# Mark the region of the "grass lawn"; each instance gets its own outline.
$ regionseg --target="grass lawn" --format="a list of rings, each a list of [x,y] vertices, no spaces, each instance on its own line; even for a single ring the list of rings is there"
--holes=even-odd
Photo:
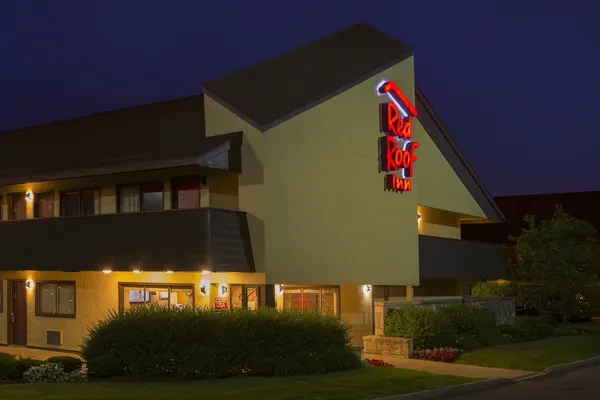
[[[81,384],[10,384],[0,385],[0,400],[19,400],[54,399],[58,400],[109,399],[149,399],[156,400],[171,399],[184,400],[193,399],[209,400],[213,399],[276,400],[344,400],[373,399],[379,397],[401,394],[472,382],[477,380],[462,377],[437,375],[416,371],[382,367],[384,368],[366,368],[354,371],[326,375],[286,378],[254,378],[207,381],[120,382],[112,381],[97,381]]]
[[[600,333],[582,335],[553,337],[548,339],[488,348],[474,351],[463,355],[457,360],[457,364],[466,364],[502,368],[536,371],[540,371],[550,366],[567,363],[593,357],[600,356]],[[598,324],[596,324],[592,330],[598,330]]]

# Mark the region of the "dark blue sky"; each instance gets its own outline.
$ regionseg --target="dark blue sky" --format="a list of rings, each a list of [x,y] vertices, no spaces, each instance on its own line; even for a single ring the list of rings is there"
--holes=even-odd
[[[600,167],[596,166],[600,144],[597,125],[600,103],[600,1],[596,0],[384,0],[227,1],[181,0],[164,1],[140,0],[14,0],[0,6],[0,131],[199,93],[202,83],[359,22],[365,22],[415,47],[416,78],[467,157],[493,195],[593,190],[600,190]]]

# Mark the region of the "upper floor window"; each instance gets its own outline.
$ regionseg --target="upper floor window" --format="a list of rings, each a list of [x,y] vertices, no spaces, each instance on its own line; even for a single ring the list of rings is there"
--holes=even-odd
[[[203,180],[201,177],[195,176],[193,177],[179,178],[172,181],[171,185],[172,195],[172,209],[181,209],[200,208],[200,191]]]
[[[150,211],[164,210],[163,189],[163,182],[155,183],[138,185],[124,186],[119,187],[118,192],[118,212],[125,213],[129,212]]]
[[[34,206],[33,210],[34,218],[49,218],[54,216],[53,209],[54,211],[54,195],[53,191],[39,193],[33,194],[33,200]]]
[[[7,219],[12,220],[19,220],[27,218],[27,207],[26,194],[23,192],[19,193],[12,193],[7,196],[8,204],[8,212]]]
[[[99,214],[100,198],[100,191],[97,189],[84,189],[86,190],[69,191],[61,193],[61,216],[85,216]]]

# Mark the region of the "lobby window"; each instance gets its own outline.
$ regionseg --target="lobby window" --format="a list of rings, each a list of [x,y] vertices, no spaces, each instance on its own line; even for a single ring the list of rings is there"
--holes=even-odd
[[[120,284],[120,308],[138,307],[148,305],[155,305],[164,307],[177,309],[194,306],[194,285],[174,285],[152,284]]]
[[[59,317],[67,317],[74,318],[76,311],[76,303],[75,282],[36,282],[36,316]]]
[[[156,183],[138,185],[122,186],[118,188],[118,212],[124,213],[144,211],[156,211],[164,209],[163,192],[164,183],[160,182]]]
[[[259,291],[258,286],[250,285],[245,285],[231,284],[230,287],[231,301],[230,301],[232,309],[242,309],[256,310],[259,305]]]
[[[12,220],[21,220],[27,218],[27,204],[26,195],[23,191],[22,193],[12,193],[7,196],[8,204],[8,212],[7,219]]]
[[[35,193],[33,196],[33,212],[34,218],[50,218],[54,216],[54,191],[47,191],[49,192]]]
[[[100,189],[87,189],[85,190],[67,191],[61,193],[61,216],[86,216],[99,214],[100,204]]]
[[[200,207],[200,190],[205,181],[202,177],[196,176],[191,177],[179,178],[173,180],[171,183],[172,197],[172,209],[191,209]]]
[[[324,315],[331,314],[335,315],[339,314],[339,287],[291,287],[285,286],[283,297],[284,309],[289,310],[298,310],[302,309],[316,312]]]

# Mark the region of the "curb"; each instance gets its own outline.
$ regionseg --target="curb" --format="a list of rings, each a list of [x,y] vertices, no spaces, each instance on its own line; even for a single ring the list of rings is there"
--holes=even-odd
[[[446,387],[437,389],[399,395],[385,397],[374,399],[377,400],[403,400],[407,399],[422,400],[436,399],[449,396],[453,396],[475,392],[477,391],[490,389],[515,383],[512,379],[501,378],[499,379],[494,379]]]
[[[568,372],[582,367],[594,365],[600,363],[600,356],[590,358],[569,363],[557,365],[547,368],[543,372],[544,374],[561,373]]]

